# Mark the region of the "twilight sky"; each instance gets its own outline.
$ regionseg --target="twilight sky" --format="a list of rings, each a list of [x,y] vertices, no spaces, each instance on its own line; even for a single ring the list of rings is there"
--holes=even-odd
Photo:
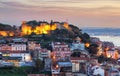
[[[35,20],[39,21],[42,20],[46,20],[50,22],[50,20],[59,21],[67,21],[72,24],[76,25],[80,27],[101,27],[120,28],[120,0],[0,0],[0,23],[4,23],[14,25],[20,26],[21,22],[24,21]]]

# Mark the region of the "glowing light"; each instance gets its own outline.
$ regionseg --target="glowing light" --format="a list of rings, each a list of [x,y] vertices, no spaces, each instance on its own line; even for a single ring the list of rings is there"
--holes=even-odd
[[[25,24],[23,24],[22,27],[22,35],[30,35],[32,32],[32,27]]]
[[[0,31],[0,35],[3,36],[14,36],[14,33],[9,31]]]
[[[5,31],[0,31],[0,35],[3,36],[8,36],[7,32]]]
[[[64,23],[63,27],[64,26],[67,30],[69,27],[68,23]]]
[[[30,61],[31,60],[31,56],[30,55],[26,55],[25,57],[25,61]]]
[[[57,28],[56,24],[51,25],[43,23],[44,24],[38,25],[34,28],[32,26],[28,25],[24,22],[22,25],[22,35],[29,35],[33,32],[36,34],[48,34],[51,30],[55,30]]]
[[[109,54],[107,54],[107,57],[110,58],[112,56]]]
[[[57,66],[56,64],[56,68],[59,68],[58,64]]]
[[[108,51],[109,49],[109,47],[105,47],[105,49],[103,50]]]
[[[68,23],[66,21],[63,26],[68,30],[71,30],[71,28],[70,28]]]
[[[56,23],[55,25],[54,23],[51,27],[51,30],[55,30],[57,27]]]
[[[85,43],[85,47],[87,47],[87,49],[90,45],[90,43]]]
[[[119,54],[118,51],[115,51],[114,56],[115,54],[114,58],[117,59],[119,58]]]
[[[53,59],[55,59],[55,56],[53,56]]]
[[[8,36],[14,36],[14,33],[12,32],[8,34],[10,35]]]

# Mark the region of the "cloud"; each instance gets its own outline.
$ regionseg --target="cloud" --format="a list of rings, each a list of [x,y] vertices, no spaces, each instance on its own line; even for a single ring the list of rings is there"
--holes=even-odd
[[[8,6],[21,7],[26,7],[26,5],[16,2],[2,2],[0,3]]]
[[[26,1],[18,0],[15,1],[11,0],[8,0],[4,1],[0,1],[0,3],[4,4],[8,6],[19,7],[24,7],[22,8],[29,7],[38,8],[43,7],[41,8],[46,7],[44,8],[48,7],[46,8],[50,7],[48,8],[55,8],[53,7],[58,8],[96,8],[105,7],[103,6],[108,7],[106,6],[120,7],[119,2],[120,4],[120,1],[116,1],[118,2],[111,0],[102,1],[98,0],[24,0]]]
[[[18,22],[23,20],[38,19],[43,19],[52,20],[50,19],[57,20],[64,20],[68,19],[71,23],[79,25],[79,24],[84,25],[89,25],[94,26],[99,25],[97,26],[102,25],[111,26],[115,24],[116,26],[120,24],[119,19],[120,21],[120,1],[118,0],[84,0],[0,0],[0,20],[6,22],[12,23],[17,22],[15,23],[20,23],[22,22]]]

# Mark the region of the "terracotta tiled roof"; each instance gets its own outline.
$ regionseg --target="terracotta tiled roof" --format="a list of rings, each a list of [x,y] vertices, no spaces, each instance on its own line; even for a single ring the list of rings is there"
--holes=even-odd
[[[89,58],[85,57],[72,57],[69,59],[74,60],[89,60]]]

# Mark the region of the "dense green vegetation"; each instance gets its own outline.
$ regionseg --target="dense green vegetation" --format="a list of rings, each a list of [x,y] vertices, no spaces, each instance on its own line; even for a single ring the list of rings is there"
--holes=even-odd
[[[27,76],[29,74],[50,74],[50,72],[46,72],[36,71],[37,70],[33,67],[15,67],[13,68],[0,68],[0,76]]]

